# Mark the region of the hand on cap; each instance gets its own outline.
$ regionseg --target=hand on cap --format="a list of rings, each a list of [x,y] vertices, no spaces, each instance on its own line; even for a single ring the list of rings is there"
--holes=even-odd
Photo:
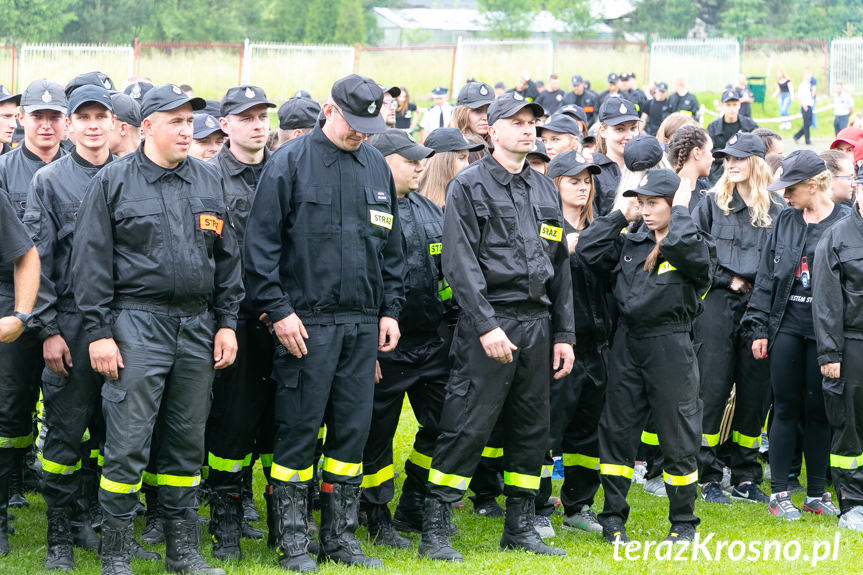
[[[685,177],[680,177],[680,183],[673,199],[672,206],[683,206],[688,208],[692,193],[692,187],[689,179]]]

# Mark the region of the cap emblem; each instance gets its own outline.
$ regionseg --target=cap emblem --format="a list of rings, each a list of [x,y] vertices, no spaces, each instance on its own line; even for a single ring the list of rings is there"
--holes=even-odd
[[[179,95],[183,93],[182,92],[180,88],[178,86],[174,85],[172,86],[172,90],[175,94]]]
[[[641,180],[639,184],[639,187],[643,187],[647,185],[648,183],[648,177],[646,174]]]
[[[531,150],[532,151],[537,151],[538,147],[538,146],[535,142]]]
[[[141,88],[139,83],[135,83],[130,94],[131,97],[135,99],[140,99],[141,97]]]
[[[104,85],[105,89],[111,89],[111,84],[110,82],[106,77],[103,82],[103,87]]]
[[[627,111],[626,108],[625,104],[622,103],[619,108],[619,112],[622,114],[626,114]]]
[[[302,96],[302,92],[303,91],[299,90],[297,91],[296,91],[293,97],[298,98]]]
[[[210,128],[214,128],[217,126],[212,118],[213,117],[210,117],[206,118],[205,123],[206,127]]]
[[[406,134],[408,138],[411,142],[417,143],[417,142],[413,135],[409,133],[406,133]]]
[[[369,105],[367,109],[368,113],[371,114],[375,114],[377,109],[377,107],[376,102],[372,101]]]
[[[46,89],[43,93],[41,97],[42,101],[47,104],[48,103],[52,101],[52,97],[48,90]]]
[[[9,95],[10,93],[8,89],[4,86],[0,86],[0,93],[1,91],[3,95]]]
[[[577,162],[582,163],[586,163],[586,161],[585,159],[580,153],[576,152],[575,154],[575,158]]]
[[[247,87],[244,93],[247,98],[250,98],[248,99],[254,98],[255,94],[253,90],[249,87]]]
[[[516,92],[515,92],[513,96],[514,99],[518,101],[520,101],[524,100],[524,97],[520,94]]]
[[[488,94],[489,92],[485,85],[482,85],[479,90],[479,94],[483,96],[489,95]]]
[[[738,139],[737,135],[734,135],[728,142],[729,145],[732,145],[736,143]]]

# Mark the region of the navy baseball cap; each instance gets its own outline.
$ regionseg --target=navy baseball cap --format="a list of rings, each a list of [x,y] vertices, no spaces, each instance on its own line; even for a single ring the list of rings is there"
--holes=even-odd
[[[589,162],[580,152],[573,150],[568,150],[555,156],[551,161],[548,168],[547,175],[552,178],[563,176],[572,176],[577,175],[586,169],[590,174],[595,175],[601,173],[601,167]]]
[[[548,155],[544,144],[540,138],[536,138],[534,148],[527,154],[528,156],[533,155],[537,156],[543,161],[547,163],[551,161],[551,159]]]
[[[444,87],[438,86],[433,89],[431,93],[433,97],[443,97],[447,95],[448,93],[448,89]]]
[[[331,98],[341,112],[345,120],[352,129],[363,134],[385,133],[387,129],[385,122],[380,113],[383,102],[384,90],[372,79],[355,74],[351,74],[336,81],[331,90]]]
[[[611,84],[616,83],[620,80],[619,76],[615,73],[609,73],[607,77],[607,82]]]
[[[48,110],[60,112],[66,115],[67,111],[67,100],[66,95],[62,88],[57,84],[44,79],[31,82],[25,89],[20,98],[20,104],[26,114],[41,110]]]
[[[0,104],[9,101],[13,101],[17,106],[20,102],[21,94],[14,94],[8,90],[4,85],[0,85]]]
[[[680,184],[680,178],[672,170],[666,169],[647,170],[635,189],[623,191],[623,196],[628,197],[632,197],[640,195],[671,198],[674,196]]]
[[[587,125],[587,117],[584,109],[580,106],[573,104],[569,104],[561,107],[557,110],[556,114],[565,114],[575,118],[582,121]]]
[[[573,86],[584,84],[584,80],[582,76],[578,75],[573,75],[575,76],[572,76],[571,82]]]
[[[744,158],[752,156],[765,157],[766,151],[763,141],[759,136],[750,133],[742,132],[737,132],[728,141],[723,149],[713,151],[713,158],[723,158],[727,156],[731,156],[737,158]]]
[[[783,159],[780,166],[778,179],[767,186],[767,191],[776,191],[791,187],[801,182],[809,179],[827,170],[826,163],[814,151],[808,150],[795,150]]]
[[[629,73],[627,72],[625,72],[620,74],[619,79],[623,81],[629,80],[631,77]]]
[[[275,108],[276,104],[269,102],[263,89],[256,86],[243,85],[229,88],[221,101],[220,110],[221,118],[230,114],[237,114],[245,111],[252,107],[260,105],[264,105],[268,108]]]
[[[471,109],[476,109],[491,104],[495,97],[493,88],[484,82],[469,82],[463,86],[459,92],[457,100],[457,105],[464,105]]]
[[[311,95],[308,91],[301,89],[296,91],[292,97],[293,98],[299,98],[312,99]]]
[[[467,141],[462,133],[456,128],[451,128],[445,127],[432,130],[423,142],[425,146],[432,149],[436,152],[450,152],[466,150],[472,152],[481,150],[486,146],[483,144],[472,144]]]
[[[435,150],[431,148],[421,145],[411,136],[402,129],[391,128],[382,133],[375,134],[370,138],[369,143],[380,151],[382,155],[387,156],[394,154],[400,155],[410,160],[415,161],[421,160],[430,157],[435,154]]]
[[[321,108],[315,101],[302,97],[294,97],[283,103],[279,108],[277,113],[279,120],[279,128],[284,130],[301,129],[314,127],[315,123],[320,116]]]
[[[727,89],[722,92],[721,98],[721,102],[725,103],[729,101],[740,101],[740,96],[736,90],[731,89]]]
[[[662,160],[664,153],[664,149],[661,143],[653,136],[645,134],[640,134],[627,142],[624,151],[624,161],[627,169],[634,172],[646,170],[655,166]]]
[[[541,135],[545,130],[554,132],[570,134],[579,138],[583,135],[576,120],[567,114],[553,114],[543,125],[536,127],[537,135]]]
[[[545,112],[541,105],[528,101],[521,95],[516,92],[508,92],[503,94],[492,102],[487,112],[487,121],[489,126],[493,125],[497,120],[504,118],[509,118],[525,108],[530,108],[536,118],[543,116]]]
[[[140,127],[142,122],[141,109],[139,103],[128,95],[122,92],[115,92],[111,94],[115,116],[120,121],[135,127]]]
[[[227,135],[222,131],[218,120],[211,115],[204,113],[194,113],[193,134],[193,139],[203,139],[215,132],[220,132],[225,136]]]
[[[394,98],[398,98],[401,94],[401,90],[398,86],[394,86],[387,88],[381,85],[381,89],[383,90],[385,94],[388,94]]]
[[[202,110],[206,105],[205,99],[198,97],[189,98],[176,84],[167,84],[150,89],[142,99],[141,106],[142,117],[146,118],[152,114],[158,112],[173,110],[187,103],[191,105],[193,111]]]
[[[152,83],[143,81],[138,81],[126,87],[123,92],[140,103],[145,95],[155,86]]]
[[[83,86],[88,85],[100,86],[110,91],[114,91],[114,84],[108,76],[101,72],[95,71],[78,75],[69,82],[66,86],[65,91],[67,98],[77,89]]]
[[[114,109],[110,92],[102,86],[87,84],[75,88],[68,100],[68,114],[70,115],[76,112],[78,109],[87,104],[97,104],[102,106],[113,113]]]
[[[617,97],[608,97],[603,103],[599,111],[599,121],[605,125],[613,126],[630,121],[638,121],[640,119],[633,103],[626,99]]]
[[[661,82],[661,81],[656,83],[656,89],[661,92],[668,92],[668,86],[666,82]]]

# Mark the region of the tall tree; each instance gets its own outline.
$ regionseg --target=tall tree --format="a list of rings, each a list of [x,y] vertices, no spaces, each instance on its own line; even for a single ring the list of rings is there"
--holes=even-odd
[[[363,12],[363,4],[362,0],[341,0],[333,36],[331,42],[338,44],[352,44],[365,42],[366,38],[365,22]]]
[[[488,26],[488,35],[498,39],[523,38],[528,36],[530,26],[537,13],[541,10],[542,3],[536,0],[477,0],[478,8]]]
[[[60,37],[65,26],[76,18],[76,14],[69,10],[72,0],[0,0],[0,37],[10,41],[43,42],[56,42]]]
[[[592,30],[592,26],[598,21],[598,18],[594,18],[591,12],[591,4],[590,0],[547,0],[545,3],[545,9],[549,11],[556,19],[566,24],[567,28],[566,36],[577,37],[583,39],[591,37],[595,34]]]

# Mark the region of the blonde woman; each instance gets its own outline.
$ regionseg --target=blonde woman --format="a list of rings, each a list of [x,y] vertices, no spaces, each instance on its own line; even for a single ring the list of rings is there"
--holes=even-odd
[[[599,112],[599,126],[596,136],[596,150],[592,155],[593,163],[602,169],[594,178],[595,192],[595,211],[598,216],[608,214],[614,206],[622,171],[625,167],[624,158],[624,150],[628,142],[639,134],[640,119],[634,106],[630,101],[612,95],[604,101]]]
[[[484,144],[470,144],[457,128],[438,128],[430,133],[424,142],[425,146],[435,150],[435,154],[424,161],[424,169],[420,176],[418,192],[426,197],[440,207],[444,207],[446,189],[447,185],[454,175],[469,165],[469,153],[484,149]]]
[[[713,157],[724,160],[724,170],[715,188],[707,194],[694,211],[693,217],[700,230],[714,236],[718,262],[711,289],[704,300],[705,312],[695,320],[695,336],[700,375],[700,394],[703,404],[703,440],[699,455],[699,471],[702,499],[708,503],[729,504],[729,500],[721,488],[723,466],[716,454],[723,415],[732,387],[736,382],[736,401],[728,463],[732,476],[731,499],[767,504],[769,498],[757,487],[762,478],[762,470],[757,458],[769,380],[768,363],[754,360],[750,350],[752,340],[741,330],[740,321],[747,307],[759,262],[761,249],[779,212],[784,208],[784,202],[777,194],[766,191],[773,178],[764,159],[765,150],[762,140],[753,134],[739,132],[730,138],[726,147],[713,152]]]

